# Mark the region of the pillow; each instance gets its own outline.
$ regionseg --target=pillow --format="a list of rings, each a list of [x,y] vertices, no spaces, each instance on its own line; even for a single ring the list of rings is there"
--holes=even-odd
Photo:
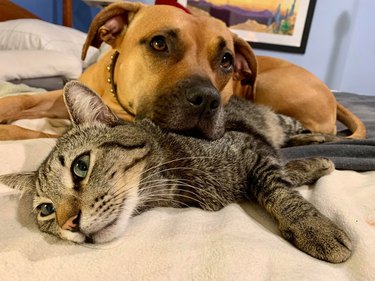
[[[8,0],[0,0],[0,12],[1,10],[0,17],[0,21],[4,21],[9,20],[24,18],[33,18],[37,19],[38,17],[33,14],[25,9],[15,4]]]
[[[19,19],[0,22],[0,50],[43,50],[58,51],[62,53],[74,56],[81,63],[81,50],[86,38],[86,34],[82,32],[69,27],[61,26],[50,23],[37,19]],[[98,55],[98,50],[90,46],[86,60],[82,63],[82,67],[85,68],[92,63],[95,62]]]
[[[41,50],[13,50],[9,51],[0,51],[0,80],[7,81],[34,78],[60,76],[69,79],[78,79],[82,71],[81,62],[74,56],[70,54],[65,54],[57,51]]]

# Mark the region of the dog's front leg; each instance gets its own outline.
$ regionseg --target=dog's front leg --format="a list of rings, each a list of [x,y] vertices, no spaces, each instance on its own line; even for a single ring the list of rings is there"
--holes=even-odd
[[[4,97],[0,99],[0,123],[4,124],[8,124],[14,121],[21,119],[51,118],[70,119],[64,103],[62,94],[62,90],[47,92],[47,93],[24,95]],[[23,128],[13,125],[0,125],[0,140],[7,140],[24,139],[46,137],[57,137],[57,135],[51,135]]]
[[[0,125],[0,140],[4,141],[5,140],[21,140],[26,139],[47,138],[56,138],[60,137],[60,135],[50,134],[38,131],[27,129],[19,126],[13,125]]]
[[[35,94],[14,96],[5,97],[0,100],[0,123],[7,124],[13,121],[21,119],[32,119],[45,117],[50,118],[61,118],[68,119],[69,117],[64,103],[62,94],[62,90],[53,91],[39,94]]]

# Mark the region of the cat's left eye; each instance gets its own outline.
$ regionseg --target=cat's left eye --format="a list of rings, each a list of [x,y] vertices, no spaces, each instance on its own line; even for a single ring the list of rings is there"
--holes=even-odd
[[[37,207],[39,211],[41,216],[44,217],[51,215],[55,211],[54,207],[52,203],[43,203],[41,204]]]
[[[87,175],[89,169],[90,159],[90,155],[87,154],[79,156],[73,163],[72,168],[74,175],[74,176],[81,180],[83,180]]]

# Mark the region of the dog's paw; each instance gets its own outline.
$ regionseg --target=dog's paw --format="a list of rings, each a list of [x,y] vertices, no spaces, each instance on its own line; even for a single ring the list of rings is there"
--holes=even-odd
[[[283,237],[289,241],[301,250],[314,257],[332,263],[340,263],[345,261],[350,257],[352,246],[351,241],[345,232],[336,226],[332,221],[320,214],[305,218],[302,222],[296,223],[283,229],[280,229]]]

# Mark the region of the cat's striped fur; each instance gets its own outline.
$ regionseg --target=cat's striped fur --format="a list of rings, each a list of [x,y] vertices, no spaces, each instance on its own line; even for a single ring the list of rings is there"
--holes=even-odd
[[[211,141],[165,132],[148,120],[120,124],[118,120],[93,92],[77,82],[71,82],[65,89],[65,98],[74,126],[71,130],[58,140],[54,149],[35,173],[1,176],[0,180],[14,188],[35,192],[34,205],[41,230],[78,243],[87,242],[101,243],[114,239],[123,233],[130,217],[155,207],[197,207],[211,211],[218,210],[230,203],[254,200],[264,207],[276,221],[283,236],[301,250],[317,258],[332,262],[344,262],[351,254],[351,243],[346,234],[291,187],[311,184],[334,169],[333,163],[329,159],[319,158],[292,161],[283,166],[278,155],[278,148],[304,130],[299,123],[287,117],[278,115],[265,108],[232,99],[227,107],[227,131],[222,139]]]

